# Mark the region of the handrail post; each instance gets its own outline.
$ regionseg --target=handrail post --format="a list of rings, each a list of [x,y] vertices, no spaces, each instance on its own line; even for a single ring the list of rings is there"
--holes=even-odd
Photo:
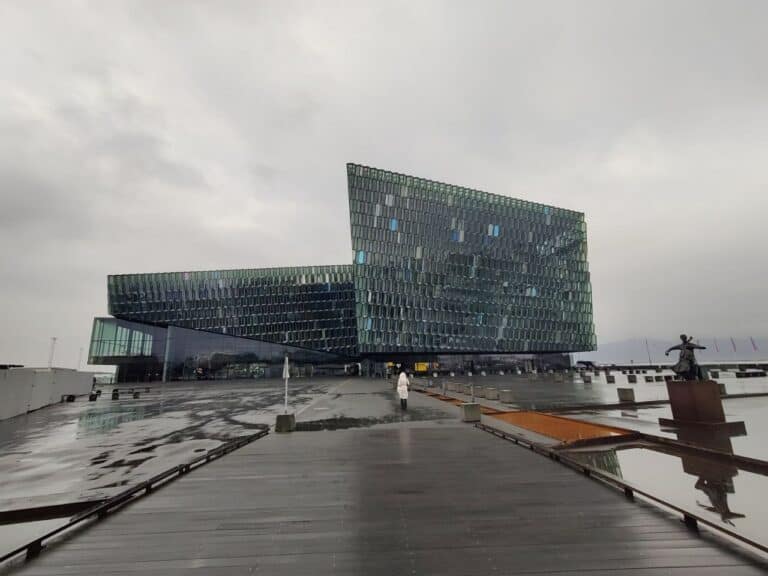
[[[26,558],[28,560],[39,556],[42,550],[42,541],[39,539],[34,541],[27,547]]]

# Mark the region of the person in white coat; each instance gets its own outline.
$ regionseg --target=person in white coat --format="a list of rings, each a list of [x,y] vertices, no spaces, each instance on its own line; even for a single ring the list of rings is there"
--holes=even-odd
[[[398,395],[400,399],[401,408],[404,410],[407,410],[407,404],[409,384],[409,380],[405,371],[401,371],[398,379],[397,388]]]

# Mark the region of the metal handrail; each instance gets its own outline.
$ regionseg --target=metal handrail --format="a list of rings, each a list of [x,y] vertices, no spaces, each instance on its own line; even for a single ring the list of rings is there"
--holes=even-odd
[[[0,564],[15,557],[23,552],[27,553],[27,559],[35,557],[42,551],[43,542],[71,528],[89,518],[96,517],[101,519],[133,500],[150,493],[158,487],[168,482],[172,478],[177,478],[206,463],[265,436],[269,433],[269,427],[265,428],[254,434],[238,438],[209,450],[204,454],[200,455],[185,463],[177,465],[138,484],[74,516],[65,524],[7,553],[0,557]]]
[[[562,451],[532,442],[521,437],[492,427],[481,423],[476,423],[475,427],[504,439],[526,447],[535,452],[566,465],[581,472],[587,476],[593,478],[622,491],[628,499],[633,499],[636,494],[681,514],[687,527],[693,530],[698,530],[698,522],[715,530],[765,553],[768,553],[768,546],[759,543],[720,525],[713,521],[654,495],[610,474],[578,461],[562,453]]]

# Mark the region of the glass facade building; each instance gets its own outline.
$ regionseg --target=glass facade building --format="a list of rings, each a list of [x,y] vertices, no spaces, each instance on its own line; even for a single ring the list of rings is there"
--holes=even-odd
[[[351,223],[358,344],[359,354],[439,352],[540,353],[584,351],[595,348],[585,220],[581,213],[349,163],[348,168],[349,207]]]
[[[220,379],[279,377],[282,373],[284,358],[288,354],[293,370],[300,370],[304,366],[320,366],[343,365],[344,359],[335,354],[288,345],[170,326],[164,327],[112,318],[94,318],[88,363],[117,365],[119,382],[145,382],[163,380]]]
[[[582,213],[349,163],[347,167],[352,263],[347,265],[114,275],[108,277],[108,306],[113,319],[96,319],[92,336],[90,363],[119,365],[121,378],[180,379],[201,375],[254,376],[280,362],[287,351],[303,362],[320,364],[368,358],[382,360],[406,356],[527,354],[549,355],[591,350],[595,347],[585,219]]]
[[[108,277],[108,312],[116,318],[165,326],[169,325],[334,352],[350,356],[356,355],[356,339],[354,309],[354,292],[351,265],[326,266],[116,275]]]

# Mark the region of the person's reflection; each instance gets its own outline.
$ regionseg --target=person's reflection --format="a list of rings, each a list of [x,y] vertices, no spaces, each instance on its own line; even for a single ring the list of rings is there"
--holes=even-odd
[[[700,477],[694,487],[704,492],[709,499],[712,505],[708,506],[697,501],[697,504],[708,511],[719,514],[723,522],[735,526],[731,519],[744,518],[744,514],[737,513],[730,510],[727,498],[729,493],[734,493],[733,481],[726,482],[714,481],[706,478]]]
[[[732,519],[745,518],[744,514],[731,511],[728,502],[728,495],[735,492],[733,479],[738,473],[738,468],[734,465],[713,456],[684,453],[681,456],[684,472],[698,477],[694,488],[703,492],[709,500],[711,505],[707,505],[697,500],[697,504],[701,507],[720,516],[723,522],[733,526]],[[722,428],[716,428],[707,430],[686,427],[677,429],[676,433],[680,441],[722,453],[732,455],[733,451],[731,436],[746,435],[746,429]]]

